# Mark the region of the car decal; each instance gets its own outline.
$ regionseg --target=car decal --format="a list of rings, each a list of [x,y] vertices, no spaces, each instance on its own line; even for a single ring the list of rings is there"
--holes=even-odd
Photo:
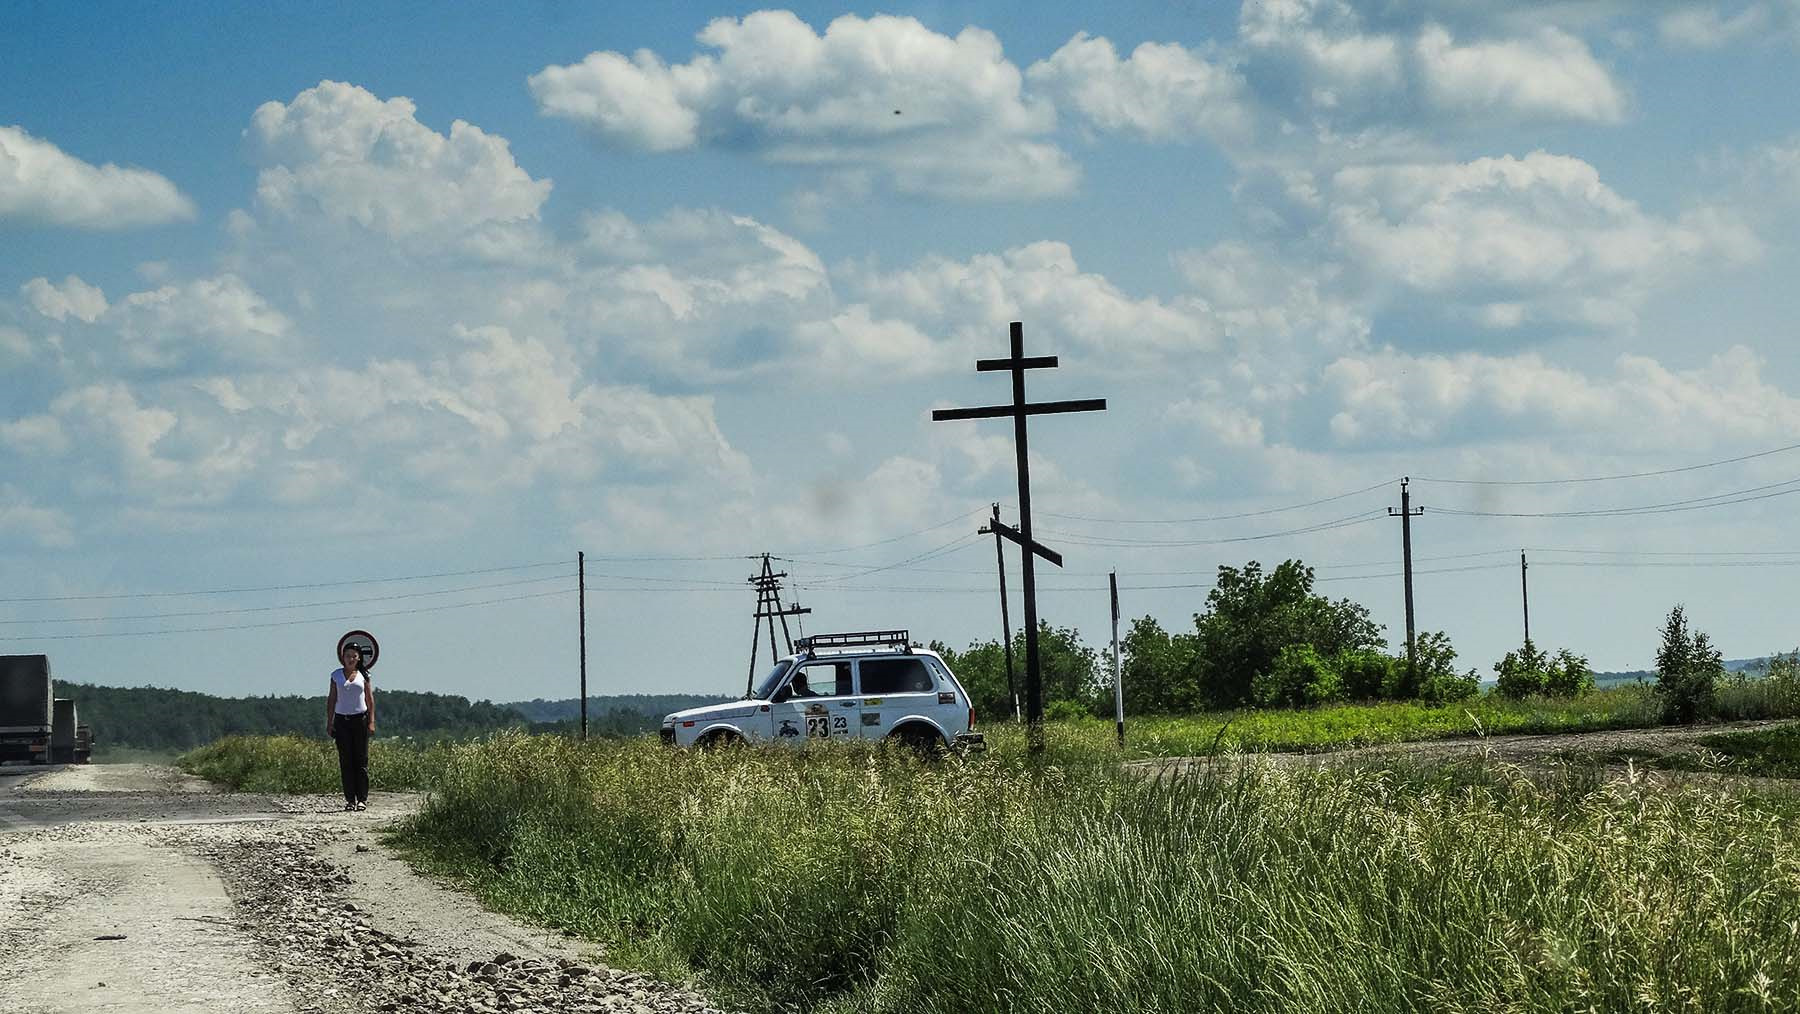
[[[783,738],[798,737],[800,733],[794,722],[791,720],[782,719],[781,726],[778,735]]]
[[[878,697],[873,698],[868,698],[864,700],[865,706],[878,706],[882,703],[882,699]]]
[[[862,726],[878,726],[880,723],[880,716],[878,712],[864,712],[862,715]]]
[[[938,704],[953,704],[956,700],[956,695],[952,692],[940,692],[938,695]]]

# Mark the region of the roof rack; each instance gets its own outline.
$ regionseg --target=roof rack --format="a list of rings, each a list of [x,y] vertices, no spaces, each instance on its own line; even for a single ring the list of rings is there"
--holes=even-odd
[[[796,648],[802,653],[813,653],[821,649],[848,649],[873,646],[909,648],[911,643],[909,630],[883,630],[814,635],[795,639]]]

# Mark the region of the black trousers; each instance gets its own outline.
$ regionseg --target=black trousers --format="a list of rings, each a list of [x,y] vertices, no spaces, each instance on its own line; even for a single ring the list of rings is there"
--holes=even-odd
[[[338,715],[334,717],[333,733],[338,752],[343,793],[347,803],[366,802],[368,794],[368,747],[369,735],[367,713],[355,715]]]

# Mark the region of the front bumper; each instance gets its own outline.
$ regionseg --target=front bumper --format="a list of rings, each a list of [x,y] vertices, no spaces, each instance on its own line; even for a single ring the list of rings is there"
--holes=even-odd
[[[660,729],[660,739],[663,744],[671,747],[676,745],[676,735],[673,727],[665,726]]]

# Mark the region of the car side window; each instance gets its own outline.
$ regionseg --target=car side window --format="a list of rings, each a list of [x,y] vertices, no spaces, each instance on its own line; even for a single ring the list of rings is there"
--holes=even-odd
[[[784,692],[786,699],[813,697],[853,696],[854,692],[851,662],[846,661],[816,661],[806,665],[798,670]]]
[[[936,684],[921,658],[909,656],[892,658],[864,659],[861,663],[863,694],[870,696],[933,691]]]

